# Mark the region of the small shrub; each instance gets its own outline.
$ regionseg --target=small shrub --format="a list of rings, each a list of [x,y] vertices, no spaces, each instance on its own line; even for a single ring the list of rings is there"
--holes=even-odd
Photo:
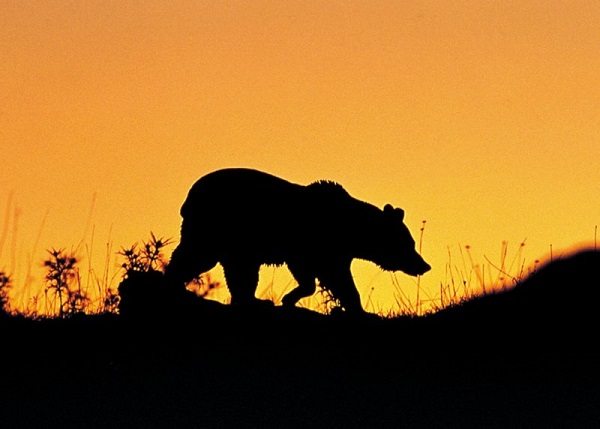
[[[54,295],[54,299],[58,299],[58,314],[61,318],[83,312],[90,301],[86,293],[82,291],[80,287],[74,288],[72,285],[75,280],[78,280],[77,258],[72,255],[68,254],[62,249],[52,249],[47,251],[50,255],[48,259],[44,261],[44,266],[48,269],[45,277],[46,283],[46,287],[45,292]]]
[[[165,302],[169,302],[168,291],[164,284],[162,272],[167,262],[162,250],[167,246],[172,243],[171,239],[158,238],[151,232],[151,238],[140,246],[136,243],[127,248],[123,248],[117,253],[125,259],[121,266],[123,270],[123,279],[118,287],[118,296],[108,296],[105,300],[105,306],[117,309],[122,316],[129,317],[133,315],[153,314],[163,307]]]
[[[117,253],[125,259],[121,266],[124,271],[123,278],[125,280],[135,274],[136,282],[140,282],[145,279],[156,283],[156,275],[163,272],[168,262],[164,255],[163,250],[165,247],[173,243],[172,239],[157,238],[151,231],[149,240],[145,242],[140,246],[136,243],[127,248],[123,248]],[[217,289],[221,287],[221,283],[211,278],[210,273],[204,273],[190,282],[187,287],[188,290],[203,298],[207,297]],[[156,293],[160,291],[164,292],[167,289],[155,289],[151,291],[148,285],[147,293]],[[148,276],[138,276],[139,273],[148,273]],[[117,297],[116,306],[120,308]]]
[[[103,311],[105,313],[117,313],[119,306],[120,297],[119,294],[114,292],[113,289],[108,289],[106,292],[102,301]]]
[[[163,248],[174,242],[170,239],[157,238],[151,231],[151,236],[150,240],[143,242],[140,248],[136,242],[128,248],[123,248],[117,253],[126,259],[121,266],[125,270],[124,278],[131,272],[139,272],[162,271],[166,265],[167,261],[163,253]]]
[[[70,290],[70,288],[67,292],[66,310],[66,313],[71,316],[77,314],[84,313],[86,309],[91,302],[89,298],[85,293],[80,290]]]
[[[162,273],[155,270],[150,270],[146,271],[129,271],[117,288],[120,298],[118,301],[119,314],[124,317],[147,317],[163,313],[168,310],[170,300],[168,299],[163,281]]]
[[[215,280],[211,277],[210,273],[204,273],[194,279],[187,285],[187,289],[195,294],[200,297],[205,298],[222,286],[220,282]]]
[[[7,275],[4,271],[0,271],[0,314],[5,313],[9,313],[9,296],[8,298],[9,291],[12,286],[12,280],[9,275]]]

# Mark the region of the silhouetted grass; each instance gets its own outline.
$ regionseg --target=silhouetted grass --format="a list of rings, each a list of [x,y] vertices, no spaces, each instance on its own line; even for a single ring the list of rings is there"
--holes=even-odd
[[[140,272],[157,271],[162,271],[168,262],[164,256],[163,249],[174,242],[173,240],[155,236],[151,231],[149,240],[143,242],[139,248],[136,242],[128,248],[123,248],[118,254],[124,258],[122,266],[123,270],[127,273],[134,271]]]
[[[46,283],[45,293],[47,298],[49,297],[51,311],[55,309],[57,300],[58,308],[58,317],[64,317],[83,312],[89,300],[84,292],[82,292],[76,265],[78,261],[74,256],[68,254],[62,249],[52,249],[48,251],[49,257],[43,262],[47,270],[45,279]]]
[[[420,277],[416,277],[414,291],[401,284],[395,274],[391,274],[391,281],[395,291],[396,310],[373,309],[381,316],[392,318],[399,316],[421,316],[470,301],[479,296],[512,288],[529,275],[535,272],[541,263],[537,260],[531,265],[526,265],[523,253],[525,245],[525,239],[511,255],[508,242],[501,243],[499,258],[494,260],[484,254],[484,262],[477,261],[470,246],[457,246],[454,250],[448,247],[448,261],[445,267],[445,279],[440,282],[439,293],[435,294],[420,287]],[[88,260],[87,281],[83,284],[78,264],[80,258],[62,249],[50,249],[48,258],[43,262],[46,269],[46,285],[43,296],[43,311],[39,312],[40,296],[35,296],[31,306],[24,310],[11,305],[12,310],[29,317],[50,316],[66,317],[76,314],[94,314],[118,311],[120,296],[111,285],[118,273],[109,278],[108,270],[112,247],[107,245],[106,260],[102,275],[98,276],[91,266],[91,251],[87,248]],[[173,240],[157,237],[152,231],[148,240],[125,247],[115,253],[122,258],[121,275],[124,279],[132,272],[162,271],[167,262],[163,251]],[[318,293],[308,300],[308,308],[327,314],[341,310],[341,305],[334,295],[318,283]],[[210,273],[204,273],[189,284],[187,289],[206,299],[224,286],[212,278]],[[262,298],[278,303],[292,282],[282,289],[272,282],[262,293]],[[418,252],[422,250],[426,221],[423,220],[418,239]],[[366,308],[373,308],[371,296],[375,288],[371,288],[364,298]],[[8,309],[10,305],[7,286],[4,290],[4,307]],[[91,292],[92,285],[96,287],[95,296]]]
[[[86,278],[82,280],[78,257],[64,250],[49,249],[49,257],[44,263],[46,270],[46,286],[42,294],[34,297],[27,309],[20,309],[14,305],[13,310],[32,317],[56,315],[62,317],[76,313],[94,314],[118,311],[119,295],[113,285],[117,277],[127,276],[129,272],[162,271],[167,262],[163,249],[172,244],[172,240],[158,237],[151,231],[149,239],[120,249],[116,254],[121,258],[120,271],[109,276],[109,262],[112,257],[109,244],[107,248],[104,268],[98,276],[89,261]],[[445,278],[441,281],[438,294],[420,287],[420,277],[413,279],[414,287],[401,284],[396,274],[390,274],[396,306],[394,310],[376,308],[371,299],[372,287],[363,299],[366,308],[386,317],[428,314],[487,293],[512,287],[527,275],[535,270],[540,261],[536,260],[532,266],[526,267],[523,252],[524,240],[514,254],[510,255],[508,243],[502,242],[499,260],[493,261],[485,255],[483,264],[475,259],[470,246],[457,246],[456,250],[448,249],[448,261],[445,268]],[[335,296],[319,283],[318,292],[300,306],[327,314],[341,307]],[[188,284],[189,290],[204,298],[210,298],[216,292],[224,289],[224,285],[213,278],[210,272],[203,274]],[[287,286],[275,285],[273,281],[260,292],[262,298],[278,304],[287,290],[294,285],[291,279]],[[425,224],[423,220],[418,243],[421,251]],[[88,261],[92,258],[88,249]],[[405,283],[407,279],[403,277],[401,282]],[[273,280],[275,271],[273,267]]]
[[[9,300],[9,291],[12,286],[12,281],[10,277],[4,272],[0,270],[0,318],[10,313]]]

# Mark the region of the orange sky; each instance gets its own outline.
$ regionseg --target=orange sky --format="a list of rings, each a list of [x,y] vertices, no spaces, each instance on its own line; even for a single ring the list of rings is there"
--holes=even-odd
[[[354,1],[218,1],[174,2],[154,1],[90,2],[0,0],[0,226],[0,268],[12,272],[17,286],[24,283],[30,257],[37,270],[48,246],[72,248],[83,239],[94,251],[91,265],[102,271],[107,240],[115,249],[147,237],[150,230],[168,237],[178,237],[179,207],[192,183],[202,174],[228,165],[259,168],[303,184],[320,178],[340,181],[352,195],[381,206],[388,202],[406,209],[406,222],[417,237],[422,220],[427,220],[422,253],[435,268],[421,279],[421,287],[434,298],[445,281],[449,250],[458,261],[459,246],[470,245],[473,258],[485,265],[484,255],[497,263],[502,241],[508,241],[510,260],[526,237],[523,256],[528,264],[549,252],[594,240],[594,227],[600,223],[600,3],[596,1],[430,2]],[[391,278],[366,262],[353,265],[364,303],[373,286],[371,310],[393,307]],[[415,281],[401,274],[397,279],[408,294],[414,294]],[[276,288],[286,286],[285,272],[277,274]],[[30,283],[42,286],[41,272]],[[20,214],[14,223],[15,206]]]

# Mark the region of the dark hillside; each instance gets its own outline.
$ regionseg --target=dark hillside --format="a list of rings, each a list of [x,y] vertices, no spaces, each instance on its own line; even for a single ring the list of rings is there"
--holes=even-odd
[[[479,326],[488,343],[503,342],[503,346],[509,347],[518,341],[525,349],[540,345],[553,348],[562,353],[593,353],[597,347],[600,324],[600,252],[594,251],[583,251],[566,258],[554,261],[541,268],[511,290],[481,297],[441,311],[429,318],[432,324],[461,329],[470,326]]]
[[[34,321],[16,317],[0,318],[3,375],[0,384],[0,418],[4,427],[459,427],[596,427],[600,424],[600,354],[597,350],[599,252],[582,252],[544,267],[513,290],[477,299],[427,317],[390,319],[345,317],[343,312],[329,317],[299,309],[292,311],[277,307],[238,308],[205,301],[190,295],[171,296],[162,287],[158,274],[143,274],[122,288],[122,316],[87,316],[62,320]]]
[[[554,261],[539,269],[513,289],[500,293],[487,295],[455,307],[446,309],[437,313],[436,318],[467,318],[471,317],[482,318],[488,321],[513,319],[549,324],[556,322],[562,326],[571,326],[571,324],[598,321],[599,311],[597,305],[600,301],[600,252],[591,250],[579,252],[569,257]]]

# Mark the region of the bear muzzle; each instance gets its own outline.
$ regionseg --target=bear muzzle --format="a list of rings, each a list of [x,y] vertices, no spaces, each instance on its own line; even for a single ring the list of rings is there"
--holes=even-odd
[[[401,270],[404,272],[412,276],[416,276],[421,275],[429,271],[432,267],[419,255],[415,253],[415,257]]]

